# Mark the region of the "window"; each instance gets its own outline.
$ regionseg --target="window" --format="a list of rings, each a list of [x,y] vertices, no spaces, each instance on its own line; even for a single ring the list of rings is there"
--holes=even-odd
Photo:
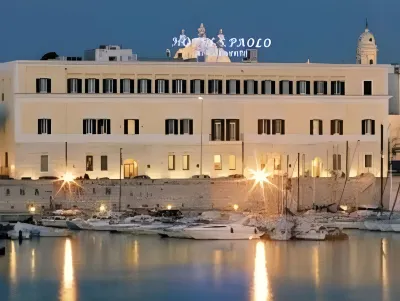
[[[157,81],[156,79],[156,93],[160,93],[161,94],[165,93],[169,93],[169,81],[167,80],[162,79],[158,79]]]
[[[39,78],[37,79],[36,80],[36,92],[39,93],[51,93],[51,79],[47,78]]]
[[[226,83],[226,94],[230,94],[232,95],[236,94],[240,94],[240,80],[227,80]]]
[[[41,155],[41,166],[40,164],[41,168],[40,171],[43,172],[48,172],[48,155]]]
[[[272,133],[273,135],[280,134],[282,135],[285,134],[285,121],[281,119],[274,119],[276,120],[272,120]]]
[[[110,119],[98,119],[97,122],[97,134],[111,134],[111,130]]]
[[[363,83],[363,87],[364,95],[372,95],[372,81],[364,81]]]
[[[178,79],[172,81],[172,89],[173,89],[172,93],[179,94],[186,94],[186,80]]]
[[[38,134],[51,134],[51,119],[48,119],[44,118],[42,119],[38,119]]]
[[[327,82],[325,81],[315,81],[314,84],[314,94],[317,95],[326,95],[327,93]]]
[[[67,92],[70,93],[82,93],[82,79],[72,78],[71,78],[67,80]]]
[[[108,169],[108,157],[106,155],[102,155],[101,158],[101,171],[107,171]]]
[[[129,135],[135,135],[139,134],[139,120],[137,119],[125,119],[124,122],[124,134]]]
[[[83,122],[83,134],[96,134],[96,119],[84,119]]]
[[[281,80],[279,84],[280,84],[280,94],[286,95],[293,94],[293,82],[288,80]]]
[[[239,120],[237,119],[229,119],[227,120],[226,121],[226,140],[229,141],[238,141],[240,140],[239,133]]]
[[[183,155],[183,159],[182,166],[183,170],[189,170],[189,166],[190,156],[188,155]]]
[[[254,94],[258,94],[258,81],[252,80],[245,80],[244,83],[244,94],[248,94],[250,95]]]
[[[229,170],[236,170],[236,156],[234,155],[230,155],[229,158]]]
[[[120,82],[120,93],[128,94],[130,93],[134,93],[134,80],[130,79],[121,79]]]
[[[168,135],[177,135],[178,133],[178,120],[176,119],[166,119],[165,122],[165,134]]]
[[[214,170],[222,170],[222,166],[221,155],[214,155]]]
[[[181,119],[180,122],[180,133],[181,135],[186,134],[193,135],[193,120],[191,119]]]
[[[297,81],[296,86],[297,84],[297,94],[303,95],[310,94],[310,81]]]
[[[331,135],[339,134],[337,135],[343,135],[343,120],[334,119],[336,120],[331,120]]]
[[[267,95],[275,94],[275,81],[267,80],[266,80],[262,82],[262,94],[269,94]]]
[[[90,79],[85,79],[85,92],[90,94],[99,93],[99,79],[89,78]]]
[[[331,95],[345,95],[345,82],[343,81],[332,81],[331,84]]]
[[[271,120],[267,119],[258,119],[258,134],[260,135],[265,134],[270,135],[271,133]]]
[[[208,93],[211,94],[222,94],[222,80],[209,80],[208,83]]]
[[[204,94],[204,80],[196,79],[192,80],[190,82],[190,87],[191,91],[189,91],[193,94]]]
[[[375,120],[369,119],[364,119],[366,120],[362,120],[362,135],[375,135]]]
[[[333,170],[336,171],[340,171],[341,169],[341,155],[339,154],[333,154]]]
[[[1,93],[1,100],[4,101],[5,100],[5,96],[4,93]]]
[[[117,93],[117,81],[116,79],[112,79],[108,78],[109,79],[103,79],[103,93]]]
[[[168,170],[175,170],[175,155],[169,155],[168,158]]]
[[[93,156],[89,155],[87,155],[86,158],[86,171],[93,171]]]
[[[212,133],[211,135],[212,141],[224,141],[224,120],[222,119],[212,119],[211,121],[211,125]]]
[[[322,120],[316,119],[312,119],[314,120],[310,120],[310,135],[322,135],[323,133],[323,125]]]
[[[371,58],[371,60],[369,60],[369,64],[372,64],[370,65],[374,64],[374,62]],[[372,39],[369,40],[372,41]]]
[[[138,93],[151,93],[151,80],[149,79],[139,79],[138,82],[139,83],[138,88]]]
[[[279,156],[277,157],[275,157],[274,160],[274,170],[281,170],[281,157]]]
[[[372,155],[370,154],[366,154],[364,158],[364,164],[365,168],[372,168]]]

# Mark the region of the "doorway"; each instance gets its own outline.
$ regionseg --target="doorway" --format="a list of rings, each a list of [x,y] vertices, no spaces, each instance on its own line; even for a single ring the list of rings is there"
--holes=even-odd
[[[129,160],[125,160],[123,165],[124,175],[124,179],[129,179],[138,176],[138,169],[137,162],[131,159],[127,159]]]
[[[312,162],[312,177],[320,177],[322,172],[322,160],[320,158],[316,157]]]

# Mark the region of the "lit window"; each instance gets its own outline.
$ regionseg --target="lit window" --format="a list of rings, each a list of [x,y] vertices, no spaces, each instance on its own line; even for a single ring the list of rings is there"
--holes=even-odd
[[[189,159],[190,159],[189,155],[183,155],[183,160],[182,164],[183,162],[182,166],[183,170],[189,170]]]
[[[277,157],[275,157],[274,160],[274,170],[281,170],[281,157],[279,156]]]
[[[175,155],[169,155],[168,158],[168,170],[175,170]]]
[[[221,155],[214,155],[214,170],[222,170],[222,164]]]
[[[229,169],[232,170],[236,170],[236,156],[234,155],[230,155],[229,158]]]

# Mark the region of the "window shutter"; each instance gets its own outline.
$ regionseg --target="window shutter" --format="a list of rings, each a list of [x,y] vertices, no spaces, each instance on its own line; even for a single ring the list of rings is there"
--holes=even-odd
[[[128,121],[126,118],[124,121],[124,133],[125,135],[128,134]]]
[[[261,81],[261,94],[266,94],[266,88],[265,90],[266,81]]]
[[[36,93],[39,93],[40,91],[40,79],[36,79]]]
[[[222,118],[221,123],[221,141],[225,141],[225,128],[224,121]]]
[[[67,79],[67,93],[71,93],[71,79]]]
[[[107,80],[105,79],[103,79],[103,93],[106,93],[106,84]]]
[[[200,80],[200,93],[203,94],[204,94],[205,84],[204,80]]]
[[[216,136],[215,129],[215,124],[216,120],[214,119],[212,119],[211,122],[211,140],[214,141],[215,139],[215,134]]]
[[[165,93],[169,93],[169,80],[165,80]]]
[[[283,94],[283,81],[281,81],[283,80],[279,81],[279,94]]]
[[[225,85],[226,83],[226,94],[230,94],[230,80],[226,80]]]
[[[134,93],[134,81],[132,78],[130,81],[130,93]]]
[[[258,119],[258,133],[259,135],[263,134],[263,119]]]
[[[95,134],[97,133],[96,128],[96,120],[94,119],[91,120],[92,126],[92,133]]]
[[[226,135],[227,139],[230,139],[230,127],[229,125],[231,120],[229,119],[227,119],[226,122]]]
[[[291,94],[292,96],[293,92],[293,81],[289,81],[289,94]]]
[[[313,132],[313,120],[310,120],[310,135],[311,135],[315,134]]]
[[[99,93],[99,79],[95,79],[95,93]]]
[[[213,94],[214,90],[213,92],[213,85],[214,87],[213,83],[213,80],[208,80],[208,94]]]
[[[331,95],[334,95],[335,93],[335,81],[331,81]]]
[[[180,123],[180,127],[179,128],[181,136],[183,133],[183,127],[184,121],[182,118],[179,123]]]
[[[372,134],[373,135],[375,135],[375,120],[371,120]]]
[[[365,135],[366,120],[362,120],[362,135]]]
[[[152,80],[148,80],[150,79],[146,80],[147,82],[147,93],[150,94],[152,93]]]
[[[282,132],[282,134],[285,134],[285,120],[281,120]]]
[[[240,80],[236,80],[236,94],[241,94],[240,87]]]
[[[343,135],[343,120],[341,120],[339,121],[340,131],[340,135]]]
[[[88,93],[88,79],[85,79],[85,93]]]
[[[258,81],[254,81],[254,94],[257,95],[258,93]]]
[[[245,80],[244,83],[244,94],[248,95],[246,94],[248,94],[248,88],[247,90],[248,86],[247,88],[248,82],[248,80]]]
[[[189,134],[192,135],[193,135],[193,121],[191,118],[189,121]]]
[[[177,80],[172,80],[172,93],[174,93],[174,95],[177,91],[176,86],[177,84]]]
[[[276,94],[275,83],[275,81],[271,81],[271,94],[274,94],[272,95]]]
[[[319,120],[319,135],[323,135],[323,124],[322,120]]]
[[[310,81],[306,81],[306,94],[309,95],[310,95]]]
[[[335,131],[334,133],[334,128],[335,120],[331,120],[331,135],[334,135]]]
[[[222,82],[223,84],[222,80],[218,80],[218,94],[222,94]]]
[[[86,125],[88,121],[89,120],[84,119],[83,122],[83,134],[87,134],[87,130],[85,129],[87,129]]]
[[[182,80],[182,93],[184,94],[188,93],[186,92],[187,90],[187,81],[186,80]]]
[[[297,81],[296,84],[296,93],[299,94],[300,94],[300,81]]]
[[[104,134],[106,133],[105,130],[105,126],[104,121],[103,119],[99,119],[98,121],[97,119],[97,127],[99,130],[98,132],[100,133],[100,129],[101,127],[103,128],[103,132]]]
[[[47,134],[51,134],[51,119],[47,119]]]
[[[276,125],[275,127],[276,120],[272,120],[272,133],[273,135],[276,134],[276,128],[275,130]]]
[[[267,134],[270,135],[271,133],[271,120],[268,119],[267,122]]]
[[[117,93],[117,80],[115,79],[111,80],[113,81],[113,93]]]
[[[176,119],[174,119],[174,134],[177,135],[178,135],[178,120]]]
[[[193,94],[195,93],[195,80],[190,80],[190,93]]]
[[[240,128],[240,122],[238,118],[236,121],[235,119],[236,127],[236,131],[235,135],[237,137],[235,137],[236,139],[234,140],[239,141],[240,141],[240,130],[239,126]]]
[[[41,121],[43,119],[38,119],[38,134],[42,134],[42,130]]]
[[[140,132],[139,123],[139,119],[135,119],[134,121],[135,125],[135,135],[139,134]]]
[[[327,95],[327,81],[324,81],[324,89],[323,94],[326,95]]]
[[[165,134],[168,135],[169,135],[169,121],[168,123],[169,119],[166,119],[165,122]]]
[[[341,88],[341,95],[345,95],[345,82],[340,82]]]
[[[120,91],[118,92],[123,93],[123,87],[124,89],[123,84],[124,80],[122,79],[120,79]]]
[[[51,93],[51,79],[46,79],[47,83],[47,93]]]
[[[313,83],[314,91],[314,95],[317,95],[318,93],[318,81],[314,81]]]
[[[110,119],[108,119],[106,120],[107,128],[107,134],[111,134],[111,126]]]

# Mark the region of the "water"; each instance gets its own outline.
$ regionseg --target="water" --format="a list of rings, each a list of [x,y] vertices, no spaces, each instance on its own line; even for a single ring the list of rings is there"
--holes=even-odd
[[[33,300],[48,301],[59,300],[66,301],[89,300],[143,300],[147,301],[166,300],[219,300],[245,301],[334,300],[374,300],[400,300],[400,280],[400,234],[386,234],[362,232],[351,232],[349,241],[325,242],[196,241],[190,240],[162,239],[155,237],[138,237],[131,235],[88,232],[81,232],[71,239],[59,238],[44,238],[20,243],[7,241],[7,255],[0,258],[0,300],[19,301]]]

